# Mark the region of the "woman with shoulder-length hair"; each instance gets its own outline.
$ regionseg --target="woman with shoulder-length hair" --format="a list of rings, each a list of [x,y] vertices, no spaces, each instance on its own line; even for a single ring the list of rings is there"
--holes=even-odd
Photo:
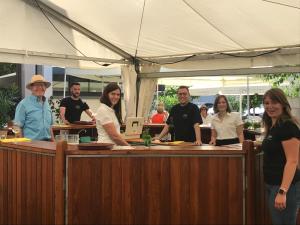
[[[226,145],[240,143],[244,142],[243,127],[243,122],[241,118],[239,113],[235,112],[231,112],[231,110],[227,99],[225,95],[218,95],[216,98],[213,106],[215,114],[212,118],[211,123],[212,128],[210,144],[219,146],[222,145]]]
[[[278,88],[273,88],[266,92],[263,97],[263,102],[265,110],[263,117],[263,122],[265,130],[265,137],[262,143],[262,149],[264,153],[263,162],[264,180],[266,187],[268,200],[268,204],[273,224],[296,224],[296,221],[300,195],[300,172],[298,168],[298,160],[300,144],[300,135],[299,124],[296,119],[292,116],[290,105],[283,91]]]
[[[109,83],[105,88],[101,97],[100,98],[100,105],[97,111],[96,116],[96,124],[98,135],[98,142],[104,142],[113,143],[117,145],[130,145],[122,137],[120,134],[120,125],[122,124],[121,111],[121,90],[117,83]]]

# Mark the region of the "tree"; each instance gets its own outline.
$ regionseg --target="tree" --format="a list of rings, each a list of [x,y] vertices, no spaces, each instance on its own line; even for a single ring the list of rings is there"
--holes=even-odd
[[[17,104],[20,100],[21,99],[18,88],[16,85],[12,85],[11,87],[5,88],[0,88],[0,128],[3,128],[6,123],[10,120],[14,118],[15,109]]]
[[[163,94],[162,92],[161,95],[158,96],[159,102],[163,102],[165,106],[165,110],[170,111],[173,106],[178,103],[177,92],[177,88],[179,87],[173,86],[167,86]]]
[[[0,63],[0,76],[3,75],[12,73],[16,72],[16,68],[17,64],[5,63]]]
[[[260,95],[257,93],[253,94],[255,95],[250,95],[250,108],[253,108],[253,115],[255,115],[255,107],[259,107],[262,103],[262,95]],[[239,111],[240,104],[239,100],[239,96],[227,96],[228,101],[230,106],[233,112],[234,111]],[[246,96],[242,96],[242,113],[247,107],[247,98]]]
[[[278,74],[270,74],[262,75],[263,80],[270,82],[273,87],[280,87],[285,92],[287,96],[292,97],[299,97],[300,95],[300,73],[280,73]]]
[[[239,111],[239,107],[240,105],[239,100],[239,96],[227,96],[228,101],[231,109],[233,111]]]

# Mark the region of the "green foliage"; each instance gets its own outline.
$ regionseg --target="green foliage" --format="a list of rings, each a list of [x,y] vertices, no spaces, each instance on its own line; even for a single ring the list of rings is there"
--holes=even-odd
[[[244,128],[247,129],[251,127],[252,125],[253,124],[249,121],[246,121],[244,124]]]
[[[48,100],[52,113],[53,114],[55,118],[54,117],[54,121],[56,124],[60,123],[60,112],[59,107],[61,100],[54,100],[53,96],[51,96]]]
[[[232,111],[239,111],[239,103],[240,105],[239,100],[239,96],[227,96],[228,101]]]
[[[300,73],[280,73],[278,74],[270,74],[262,75],[263,80],[270,82],[273,87],[278,87],[282,88],[287,96],[292,97],[299,97],[300,95]]]
[[[250,95],[250,108],[256,109],[254,108],[256,107],[260,107],[260,106],[262,103],[262,98],[263,96],[256,93],[254,95]],[[227,96],[228,101],[231,107],[232,111],[239,111],[239,105],[240,103],[239,96]],[[242,111],[246,110],[247,106],[247,96],[242,96]],[[255,114],[255,110],[254,109],[253,114]]]
[[[165,110],[169,112],[174,105],[177,104],[178,104],[177,92],[177,88],[179,87],[173,86],[168,86],[163,94],[159,96],[159,102],[163,102],[165,106]]]
[[[256,129],[261,127],[261,123],[259,122],[253,122],[252,127],[253,125],[253,129]]]
[[[260,122],[250,121],[248,120],[244,122],[244,128],[247,129],[254,129],[254,130],[261,127],[261,123]]]
[[[13,84],[13,85],[7,88],[0,88],[0,128],[2,128],[6,125],[8,121],[13,119],[15,111],[16,106],[20,99],[20,94],[17,86]]]
[[[3,75],[12,73],[16,72],[16,64],[6,63],[0,63],[0,75]]]

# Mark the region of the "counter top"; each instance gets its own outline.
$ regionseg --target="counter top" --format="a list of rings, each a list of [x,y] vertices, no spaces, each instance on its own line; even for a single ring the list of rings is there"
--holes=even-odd
[[[149,154],[162,155],[166,154],[183,155],[192,154],[190,155],[200,154],[207,155],[205,154],[214,155],[218,155],[220,154],[225,155],[229,155],[244,154],[245,152],[240,145],[214,146],[207,145],[197,146],[163,146],[159,145],[147,147],[145,146],[128,146],[130,147],[122,146],[115,146],[113,150],[79,150],[77,145],[68,145],[68,149],[64,151],[66,155],[94,155],[103,154],[101,155],[126,154],[130,155],[137,154]],[[16,148],[21,150],[45,153],[55,154],[56,144],[55,142],[37,141],[33,141],[31,142],[7,143],[1,143],[0,147]]]

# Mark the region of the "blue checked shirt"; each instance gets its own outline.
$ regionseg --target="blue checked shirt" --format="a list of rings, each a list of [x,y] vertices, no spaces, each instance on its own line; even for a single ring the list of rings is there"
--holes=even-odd
[[[31,95],[25,98],[18,104],[16,109],[14,122],[23,129],[23,133],[24,137],[29,138],[35,140],[43,140],[50,139],[50,128],[53,123],[51,110],[47,100],[40,102],[36,96]]]

